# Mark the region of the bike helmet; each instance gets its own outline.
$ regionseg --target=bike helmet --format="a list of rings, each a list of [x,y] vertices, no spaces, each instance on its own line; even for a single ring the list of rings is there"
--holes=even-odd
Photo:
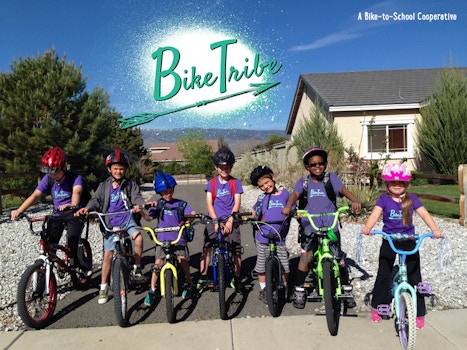
[[[262,176],[267,175],[274,175],[273,170],[266,166],[256,166],[258,167],[254,168],[250,175],[250,179],[253,186],[258,186],[258,181]]]
[[[123,153],[121,151],[119,148],[116,148],[115,151],[108,155],[105,162],[107,167],[109,167],[113,164],[119,164],[124,165],[127,169],[129,166],[129,160],[127,156]]]
[[[308,162],[309,159],[313,156],[318,155],[322,157],[325,163],[327,163],[328,153],[321,148],[317,146],[313,146],[313,147],[306,150],[302,158],[304,165],[307,166]]]
[[[63,169],[66,163],[66,155],[63,149],[59,147],[55,147],[48,151],[43,155],[42,160],[42,164],[41,171],[45,173],[54,174]]]
[[[227,165],[225,164],[233,165],[235,162],[235,157],[231,150],[225,147],[223,147],[217,151],[213,157],[213,162],[217,165]]]
[[[157,171],[156,175],[153,182],[155,192],[159,194],[161,192],[171,188],[174,188],[177,184],[176,180],[169,174],[164,173],[161,171]]]
[[[386,181],[403,181],[407,182],[410,181],[411,177],[411,173],[409,169],[403,164],[396,163],[394,164],[387,164],[384,168],[381,175],[382,179]]]

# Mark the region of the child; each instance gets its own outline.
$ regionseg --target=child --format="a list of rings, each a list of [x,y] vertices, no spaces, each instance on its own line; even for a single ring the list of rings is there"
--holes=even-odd
[[[205,187],[206,195],[206,202],[208,215],[214,218],[222,217],[239,211],[241,203],[241,196],[243,189],[240,181],[230,176],[235,160],[234,154],[227,148],[221,148],[214,155],[213,160],[218,175],[209,181]],[[240,229],[238,225],[233,226],[233,219],[231,216],[222,228],[223,234],[227,236],[232,251],[234,268],[233,273],[234,277],[230,286],[237,291],[240,291],[242,287],[240,282],[241,262],[241,246]],[[211,251],[213,243],[217,241],[217,225],[206,225],[204,233],[205,237],[202,255],[200,263],[200,279],[197,286],[199,291],[203,291],[207,285],[207,277],[208,269],[211,257]]]
[[[82,176],[66,170],[67,157],[63,149],[59,147],[55,147],[43,154],[41,171],[46,173],[35,190],[23,203],[18,209],[11,212],[11,219],[15,220],[28,208],[35,203],[42,197],[51,193],[54,209],[62,211],[71,206],[84,206],[82,195],[84,184]],[[92,274],[92,266],[81,266],[77,256],[79,240],[81,234],[84,226],[84,221],[78,218],[73,217],[72,213],[56,213],[65,220],[52,221],[50,226],[51,240],[52,243],[58,243],[61,237],[65,227],[64,222],[66,223],[68,244],[69,244],[71,255],[71,265],[80,268],[82,273],[88,277]]]
[[[100,183],[92,198],[87,204],[85,208],[80,209],[77,213],[82,216],[91,211],[97,211],[105,213],[110,213],[124,211],[133,208],[135,213],[140,212],[140,208],[145,202],[140,192],[139,186],[134,182],[125,178],[125,174],[129,166],[129,158],[118,149],[108,155],[105,162],[108,171],[110,175],[105,181]],[[111,232],[105,232],[104,237],[104,255],[102,264],[101,281],[98,303],[103,304],[108,301],[108,283],[115,244],[113,240],[116,234]],[[136,228],[136,221],[132,218],[128,227],[127,232],[131,236],[135,243],[134,252],[135,264],[132,272],[134,280],[138,282],[144,282],[145,279],[141,272],[141,261],[143,250],[143,239],[141,234]],[[107,224],[109,227],[121,225],[127,217],[123,215],[109,216]]]
[[[184,214],[197,214],[185,201],[173,198],[174,189],[177,184],[175,179],[171,175],[158,171],[154,179],[154,191],[161,196],[161,199],[155,203],[156,207],[150,209],[149,215],[142,212],[142,215],[145,220],[150,221],[157,218],[159,228],[178,226],[184,219]],[[186,238],[184,234],[174,248],[174,252],[185,276],[186,284],[182,294],[183,298],[190,298],[193,290],[190,268],[188,261],[189,257]],[[152,275],[150,288],[144,302],[145,306],[150,306],[154,303],[157,282],[160,272],[165,260],[165,254],[161,246],[157,245],[155,251],[155,264],[152,270]],[[162,232],[158,233],[158,240],[162,242],[165,241],[174,241],[178,236],[179,231],[172,231],[170,232]]]
[[[289,194],[287,190],[283,189],[279,190],[276,186],[274,173],[268,166],[257,166],[251,173],[250,178],[253,186],[258,186],[264,193],[259,196],[257,201],[253,208],[252,217],[267,222],[277,222],[286,219],[281,212],[289,198]],[[255,270],[258,274],[258,279],[260,287],[259,299],[267,304],[265,289],[266,285],[265,264],[266,260],[269,255],[269,240],[257,230],[255,240],[257,251],[257,257]],[[277,253],[283,269],[282,274],[283,285],[287,290],[287,284],[289,271],[289,266],[288,253],[285,246],[285,242],[289,229],[289,220],[282,225],[280,224],[271,224],[280,234],[280,240],[276,235],[276,241]],[[273,229],[268,226],[262,226],[261,229],[264,235],[276,233]]]
[[[332,172],[326,173],[327,162],[328,154],[322,149],[316,146],[307,150],[302,157],[303,162],[310,175],[305,178],[298,180],[283,212],[284,215],[289,215],[292,206],[299,198],[306,187],[305,197],[308,202],[304,208],[311,214],[318,214],[335,212],[337,206],[329,197],[344,196],[352,202],[352,211],[358,213],[361,208],[361,203],[345,186],[336,174]],[[300,309],[305,308],[306,298],[306,292],[303,286],[309,270],[309,265],[313,256],[313,252],[317,247],[317,240],[314,230],[306,218],[300,219],[300,232],[301,252],[298,267],[296,283],[293,300],[293,306]],[[340,236],[337,224],[334,230],[338,238],[337,242],[331,244],[331,250],[336,257],[340,262],[341,282],[345,291],[350,291],[348,272],[345,266],[345,255],[342,251],[340,245]],[[346,298],[345,302],[348,309],[356,306],[353,298]],[[323,217],[321,220],[323,225],[330,226],[333,219],[332,217]],[[333,189],[328,189],[330,184]]]
[[[415,234],[415,229],[412,221],[413,211],[417,212],[437,238],[441,238],[442,234],[437,227],[433,219],[419,200],[416,195],[407,193],[407,189],[412,175],[404,164],[389,164],[384,167],[382,177],[386,184],[387,193],[380,196],[361,233],[368,235],[380,216],[383,215],[383,231],[387,233],[394,233]],[[382,318],[375,309],[381,304],[389,304],[389,285],[396,254],[391,248],[387,240],[383,240],[380,250],[378,271],[373,291],[371,303],[372,309],[371,318],[373,322],[380,322]],[[418,252],[407,256],[407,270],[409,283],[414,286],[421,282],[420,261],[420,256]],[[424,328],[424,316],[426,312],[424,299],[423,295],[417,295],[417,311],[416,326],[418,330]],[[404,250],[412,250],[417,243],[412,240],[394,242],[396,248]]]

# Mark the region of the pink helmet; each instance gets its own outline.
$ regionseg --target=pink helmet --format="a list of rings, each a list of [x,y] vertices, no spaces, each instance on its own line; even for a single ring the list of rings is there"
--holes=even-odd
[[[403,181],[407,182],[410,181],[411,177],[411,173],[409,169],[403,164],[400,164],[396,163],[394,164],[389,164],[385,166],[382,172],[381,176],[383,180],[388,181]]]

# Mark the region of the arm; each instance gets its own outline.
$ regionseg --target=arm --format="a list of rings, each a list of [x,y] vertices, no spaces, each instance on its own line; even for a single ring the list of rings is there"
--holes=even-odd
[[[438,228],[434,220],[424,206],[420,207],[416,210],[416,211],[433,233],[435,236],[435,238],[442,238],[443,234],[442,233]]]
[[[236,193],[234,197],[234,205],[232,209],[232,213],[237,212],[239,212],[241,205],[241,193]],[[233,218],[231,215],[227,221],[224,226],[223,234],[228,234],[232,232],[233,226]]]
[[[340,193],[352,202],[351,207],[352,212],[357,214],[360,212],[361,208],[361,204],[360,200],[356,197],[344,186],[339,191]]]
[[[361,230],[363,234],[368,235],[373,227],[375,225],[379,218],[382,213],[382,208],[378,206],[375,206],[373,210],[367,220],[364,227]]]
[[[13,210],[11,213],[11,220],[15,220],[16,219],[27,209],[34,204],[43,196],[42,192],[36,189],[21,205],[17,210]]]
[[[71,202],[67,204],[61,205],[59,206],[59,210],[63,210],[71,206],[79,206],[80,202],[81,195],[83,190],[83,188],[81,185],[77,185],[73,187],[72,191]]]
[[[282,214],[286,215],[287,216],[289,215],[292,207],[297,201],[300,195],[300,193],[296,192],[292,192],[286,204],[286,205],[282,210]]]

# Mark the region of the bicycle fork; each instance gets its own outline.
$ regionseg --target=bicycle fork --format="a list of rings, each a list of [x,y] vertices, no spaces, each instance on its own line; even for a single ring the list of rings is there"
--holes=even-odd
[[[171,263],[165,263],[161,269],[160,274],[160,284],[161,296],[165,297],[165,282],[166,284],[165,277],[165,271],[169,269],[170,270],[172,271],[173,277],[173,285],[174,295],[178,295],[178,276],[176,267]]]
[[[227,252],[222,250],[217,250],[219,251],[214,252],[212,257],[213,275],[213,283],[216,288],[218,285],[218,267],[217,260],[218,262],[217,256],[219,255],[223,255],[224,257],[225,266],[224,267],[226,279],[227,284],[229,284],[231,279],[230,272],[230,265],[229,256]]]

